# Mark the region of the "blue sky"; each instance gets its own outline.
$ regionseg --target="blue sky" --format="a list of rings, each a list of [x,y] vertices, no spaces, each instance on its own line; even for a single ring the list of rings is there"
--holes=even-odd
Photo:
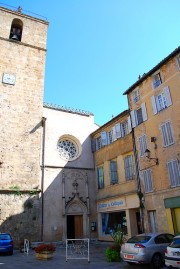
[[[1,0],[1,3],[18,8],[19,4],[23,9],[46,17],[49,22],[45,79],[45,90],[44,101],[48,103],[93,112],[97,124],[101,125],[112,119],[112,115],[116,116],[124,110],[128,108],[127,101],[127,97],[122,93],[133,84],[137,80],[139,75],[147,72],[180,45],[179,41],[180,37],[180,18],[179,14],[180,6],[180,0],[50,0]]]

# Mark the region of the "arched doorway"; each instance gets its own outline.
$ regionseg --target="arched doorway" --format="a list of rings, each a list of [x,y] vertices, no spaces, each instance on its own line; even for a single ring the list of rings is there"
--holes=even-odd
[[[83,238],[83,216],[81,215],[67,215],[67,239],[74,239]]]
[[[88,218],[87,209],[86,205],[76,196],[67,206],[66,209],[66,238],[69,239],[76,239],[88,237],[89,233],[89,222]]]

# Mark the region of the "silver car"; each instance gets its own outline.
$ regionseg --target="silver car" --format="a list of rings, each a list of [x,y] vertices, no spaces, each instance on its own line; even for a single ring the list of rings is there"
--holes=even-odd
[[[130,264],[151,264],[152,268],[159,268],[163,265],[164,261],[165,252],[166,248],[173,239],[175,237],[171,234],[167,233],[147,233],[145,234],[140,234],[132,237],[125,242],[121,247],[120,255],[123,260]]]

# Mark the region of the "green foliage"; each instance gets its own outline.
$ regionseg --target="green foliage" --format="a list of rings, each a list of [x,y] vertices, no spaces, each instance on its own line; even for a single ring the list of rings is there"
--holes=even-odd
[[[16,185],[13,186],[12,187],[11,185],[10,190],[14,191],[15,195],[21,195],[20,187]]]
[[[125,239],[125,234],[122,228],[118,228],[118,229],[116,232],[112,232],[111,235],[112,239],[113,238],[115,245],[121,247],[122,244]]]
[[[105,254],[108,262],[119,262],[120,260],[120,248],[116,246],[113,246],[106,248]]]
[[[113,238],[114,242],[115,245],[107,248],[106,249],[105,253],[106,257],[109,262],[119,262],[121,260],[120,255],[120,251],[122,243],[125,241],[125,234],[123,229],[119,227],[117,231],[115,233],[115,231],[111,233],[111,237]]]
[[[144,197],[143,193],[141,191],[141,190],[137,192],[138,198],[139,196],[140,208],[144,209],[143,197]]]

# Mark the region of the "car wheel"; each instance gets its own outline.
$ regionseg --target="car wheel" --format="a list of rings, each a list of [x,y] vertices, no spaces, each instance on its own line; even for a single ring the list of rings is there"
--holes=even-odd
[[[153,258],[152,256],[151,264],[151,268],[153,269],[157,269],[161,268],[163,263],[162,256],[161,255],[157,253],[158,254],[154,254]]]

